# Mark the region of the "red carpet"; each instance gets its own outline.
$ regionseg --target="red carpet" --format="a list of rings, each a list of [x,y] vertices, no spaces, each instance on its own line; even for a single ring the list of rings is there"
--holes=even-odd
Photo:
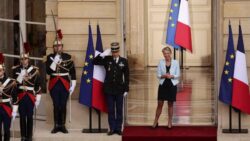
[[[123,132],[122,141],[217,141],[217,127],[213,126],[175,126],[171,129],[167,129],[167,127],[161,126],[155,129],[152,128],[148,126],[128,126],[126,127],[125,127]]]

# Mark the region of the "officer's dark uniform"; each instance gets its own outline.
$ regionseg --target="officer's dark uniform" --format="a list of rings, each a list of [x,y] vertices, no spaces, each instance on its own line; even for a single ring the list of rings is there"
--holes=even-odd
[[[70,81],[72,80],[76,80],[76,74],[75,70],[74,63],[70,55],[66,53],[61,53],[61,57],[62,61],[61,62],[57,67],[55,71],[50,68],[50,65],[53,63],[52,58],[55,58],[56,54],[57,53],[54,53],[47,56],[47,60],[46,64],[47,74],[50,75],[49,88],[50,94],[52,98],[53,102],[54,110],[54,128],[51,132],[51,133],[55,133],[59,131],[61,131],[64,133],[68,133],[68,132],[65,126],[66,120],[66,108],[67,102],[69,95]]]
[[[24,69],[26,73],[28,79],[27,80],[23,79],[22,83],[18,82],[17,83],[18,90],[17,90],[19,102],[19,110],[20,119],[21,139],[24,141],[28,140],[29,141],[33,140],[32,139],[33,123],[33,119],[34,107],[36,99],[36,95],[41,93],[39,69],[37,67],[30,65],[29,64],[26,68],[21,65],[20,65],[13,67],[14,78],[17,79],[17,78],[21,72],[22,69]]]
[[[16,83],[14,79],[9,78],[5,76],[2,78],[0,78],[0,87],[2,87],[4,91],[0,92],[0,141],[2,141],[2,125],[3,123],[4,131],[4,141],[10,141],[10,128],[11,124],[12,110],[11,101],[13,105],[14,104],[17,104],[17,98],[16,87]]]
[[[124,92],[128,92],[129,90],[129,71],[127,59],[120,57],[119,58],[118,62],[116,62],[112,56],[107,56],[103,58],[99,55],[95,58],[94,57],[93,63],[96,65],[103,65],[106,71],[106,75],[104,83],[104,92],[107,98],[108,114],[108,118],[110,129],[111,134],[117,132],[118,134],[121,133],[122,124],[123,120],[123,104]]]

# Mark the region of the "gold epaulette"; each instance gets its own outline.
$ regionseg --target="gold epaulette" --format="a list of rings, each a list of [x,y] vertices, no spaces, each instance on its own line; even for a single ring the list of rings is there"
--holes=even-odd
[[[39,71],[39,68],[35,66],[33,66],[34,69],[38,69]]]
[[[15,81],[15,79],[11,78],[8,79]]]
[[[13,66],[12,69],[15,69],[21,65],[15,65],[17,66]]]
[[[69,60],[64,60],[61,62],[67,63],[68,62],[72,62],[74,60],[71,59],[67,59]]]

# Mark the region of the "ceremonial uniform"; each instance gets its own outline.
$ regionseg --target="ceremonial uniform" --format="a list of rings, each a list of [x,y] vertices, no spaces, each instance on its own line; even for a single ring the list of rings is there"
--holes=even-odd
[[[46,65],[47,74],[50,75],[49,86],[48,90],[49,89],[51,97],[53,102],[54,110],[54,128],[51,132],[51,133],[55,133],[59,131],[61,131],[64,133],[68,133],[67,129],[65,128],[66,116],[66,110],[67,102],[69,95],[72,91],[70,93],[71,83],[73,80],[75,84],[76,82],[76,74],[73,60],[72,59],[70,54],[64,53],[58,54],[54,53],[47,56],[47,60]],[[52,66],[57,56],[59,56],[60,61],[56,63],[56,67],[54,71],[51,66],[51,64]]]
[[[30,141],[32,140],[33,122],[33,118],[34,108],[36,100],[36,98],[40,93],[41,95],[40,79],[39,70],[36,66],[29,65],[26,67],[21,66],[23,65],[19,65],[12,68],[14,73],[14,77],[17,81],[17,90],[19,102],[19,111],[20,119],[21,139],[24,141]]]
[[[16,83],[14,79],[9,78],[4,75],[3,78],[0,78],[0,141],[2,141],[2,125],[3,123],[4,131],[4,141],[10,141],[10,131],[12,112],[12,104],[17,104],[17,98],[16,87]]]
[[[108,118],[110,129],[110,135],[116,132],[121,135],[122,124],[123,120],[123,103],[124,93],[129,91],[129,69],[127,59],[124,58],[119,56],[120,57],[115,58],[112,56],[105,56],[103,57],[99,55],[95,58],[94,57],[93,63],[96,65],[103,65],[106,71],[106,74],[104,82],[104,92],[107,98],[108,114]],[[114,49],[114,48],[111,47],[113,53]],[[112,43],[111,46],[113,45]]]

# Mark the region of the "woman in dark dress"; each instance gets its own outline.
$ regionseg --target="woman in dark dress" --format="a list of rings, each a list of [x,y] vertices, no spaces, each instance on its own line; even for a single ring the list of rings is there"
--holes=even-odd
[[[164,101],[168,101],[168,128],[170,128],[172,127],[173,107],[173,103],[176,101],[177,85],[179,82],[180,73],[180,69],[179,64],[177,60],[173,60],[171,56],[172,54],[172,52],[170,48],[168,47],[166,47],[162,49],[162,54],[163,52],[164,59],[160,60],[160,61],[157,68],[157,76],[159,80],[158,97],[158,103],[156,111],[155,119],[152,127],[155,128],[158,126],[158,120],[162,111],[162,106],[163,108]]]

